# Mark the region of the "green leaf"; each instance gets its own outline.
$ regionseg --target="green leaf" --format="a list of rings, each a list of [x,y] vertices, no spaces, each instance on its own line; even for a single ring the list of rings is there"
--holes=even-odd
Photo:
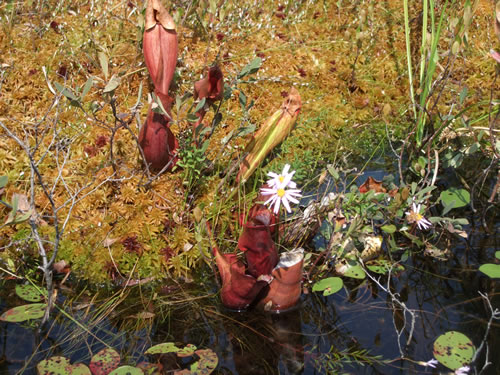
[[[459,101],[460,99],[460,104],[463,104],[468,92],[468,88],[465,86],[462,90],[460,94]]]
[[[216,353],[210,349],[201,349],[194,352],[201,358],[191,366],[191,372],[194,374],[207,375],[213,372],[217,366],[218,362],[218,358]],[[193,368],[196,363],[196,370]]]
[[[240,73],[238,74],[238,78],[242,78],[247,75],[250,74],[257,72],[261,65],[262,61],[261,57],[257,57],[244,67]]]
[[[5,187],[8,182],[8,177],[9,176],[4,175],[0,176],[0,189],[4,187]]]
[[[467,190],[463,189],[450,188],[448,190],[441,192],[440,196],[442,204],[445,208],[445,213],[454,208],[458,208],[463,207],[470,203],[470,194]]]
[[[178,351],[177,354],[179,357],[183,357],[192,356],[197,349],[197,348],[195,345],[191,344],[187,344],[186,346]]]
[[[170,342],[168,342],[164,343],[158,344],[149,348],[144,354],[160,354],[173,353],[177,353],[180,349],[174,343]]]
[[[63,86],[57,82],[54,82],[54,84],[58,92],[59,92],[68,99],[72,101],[78,101],[78,97],[69,89]]]
[[[434,343],[434,356],[439,362],[453,371],[470,363],[473,357],[475,351],[475,347],[469,338],[460,332],[454,331],[449,331],[444,334],[439,336]]]
[[[109,93],[113,91],[119,86],[120,82],[120,78],[115,75],[113,75],[105,87],[103,91],[103,93]]]
[[[484,264],[479,267],[479,270],[491,278],[500,278],[500,264],[496,264],[489,263],[485,264]]]
[[[121,366],[110,372],[109,375],[144,375],[143,371],[139,368],[127,365],[123,366]]]
[[[101,68],[104,74],[106,80],[108,77],[108,58],[106,54],[107,53],[101,52],[98,53],[98,57],[101,67]]]
[[[331,277],[323,279],[313,285],[312,291],[323,291],[323,296],[328,296],[337,292],[343,287],[343,281],[341,278],[337,277]]]
[[[381,260],[376,260],[367,262],[366,267],[371,271],[380,274],[384,274],[388,273],[392,266],[392,272],[400,272],[404,270],[404,268],[402,265],[395,263],[391,263],[390,261],[383,259],[379,259]]]
[[[206,98],[202,98],[198,103],[194,111],[195,113],[199,111],[204,107],[206,102]]]
[[[343,274],[344,276],[353,278],[358,279],[362,279],[366,278],[366,274],[362,267],[358,264],[354,265],[352,265],[348,266],[348,267]]]
[[[382,230],[387,233],[392,234],[396,232],[397,230],[396,226],[392,224],[388,225],[385,225],[381,227]]]
[[[82,363],[71,365],[69,359],[61,356],[55,356],[45,360],[43,360],[37,364],[38,375],[68,375],[91,375],[90,369],[86,365]]]
[[[43,303],[39,303],[35,304],[31,304],[19,306],[11,309],[5,312],[0,316],[0,320],[10,322],[21,322],[32,319],[37,319],[43,317],[47,304]]]
[[[80,96],[80,100],[82,100],[90,90],[93,84],[93,78],[91,75],[86,82],[83,88],[82,92]]]
[[[244,111],[246,108],[247,98],[243,91],[240,91],[239,94],[239,101],[240,105]]]
[[[496,251],[495,253],[495,257],[500,260],[500,251]]]
[[[118,367],[120,362],[120,356],[118,352],[111,348],[105,348],[100,351],[92,357],[89,366],[92,374],[97,375],[106,375]]]
[[[31,302],[40,302],[43,298],[47,296],[47,291],[43,290],[44,294],[40,293],[38,289],[34,286],[30,284],[25,284],[27,285],[16,285],[15,291],[18,296],[26,301]]]

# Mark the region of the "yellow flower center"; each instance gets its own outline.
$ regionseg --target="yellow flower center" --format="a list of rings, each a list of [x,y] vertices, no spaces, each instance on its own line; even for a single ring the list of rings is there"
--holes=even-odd
[[[278,178],[280,183],[283,183],[284,179],[285,179],[283,175],[282,177],[281,174]]]
[[[285,194],[285,190],[282,188],[281,188],[277,190],[277,193],[278,197],[282,198]]]
[[[411,223],[417,223],[423,219],[423,215],[420,214],[416,212],[412,211],[410,211],[410,213],[408,215],[408,222]]]

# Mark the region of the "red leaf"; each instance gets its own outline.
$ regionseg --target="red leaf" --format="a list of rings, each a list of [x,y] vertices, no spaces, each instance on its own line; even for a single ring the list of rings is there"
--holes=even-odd
[[[248,265],[248,273],[256,278],[262,275],[269,275],[278,262],[278,255],[270,230],[270,226],[272,222],[272,216],[267,208],[261,209],[262,204],[259,207],[251,210],[253,216],[249,218],[239,239],[238,244],[239,249],[245,253],[246,258]],[[265,213],[266,209],[269,213]]]
[[[382,181],[378,181],[374,179],[374,178],[370,176],[359,188],[359,192],[362,193],[366,193],[370,190],[372,190],[378,193],[382,192],[383,194],[387,191],[382,185]]]

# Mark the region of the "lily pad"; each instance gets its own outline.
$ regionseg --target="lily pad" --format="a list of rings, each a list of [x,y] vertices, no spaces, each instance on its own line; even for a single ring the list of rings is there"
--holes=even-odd
[[[323,296],[328,296],[337,292],[343,287],[343,281],[341,278],[337,277],[330,277],[321,280],[313,285],[312,291],[323,291]]]
[[[105,348],[100,351],[92,357],[89,366],[91,371],[93,375],[106,375],[113,371],[113,370],[117,368],[120,362],[120,355],[113,349],[109,348]]]
[[[366,265],[369,270],[375,273],[381,274],[385,274],[388,273],[392,266],[392,272],[400,272],[404,270],[404,268],[402,265],[395,263],[391,263],[390,261],[383,259],[379,259],[381,260],[375,260],[367,262]]]
[[[9,310],[5,312],[0,316],[0,320],[11,322],[21,322],[32,319],[37,319],[43,317],[47,304],[43,303],[38,303],[36,304],[30,304],[26,305],[18,306]]]
[[[500,260],[500,251],[496,251],[495,253],[495,257]]]
[[[178,351],[177,354],[180,357],[185,357],[192,356],[195,352],[197,348],[195,345],[191,344],[187,344],[186,346]]]
[[[40,302],[43,298],[47,296],[47,292],[46,290],[42,290],[43,294],[39,292],[39,289],[38,289],[34,286],[30,284],[26,284],[24,285],[16,285],[16,286],[15,290],[17,295],[24,300],[30,302]]]
[[[489,263],[485,264],[484,264],[479,267],[479,270],[491,278],[500,278],[500,264],[496,264]]]
[[[449,331],[444,334],[439,336],[434,343],[434,355],[437,360],[445,366],[454,371],[469,364],[473,357],[475,351],[475,347],[469,338],[460,332],[454,331]]]
[[[39,375],[79,375],[91,375],[90,369],[86,365],[82,363],[71,365],[69,359],[61,356],[55,356],[43,361],[38,363],[37,368]]]
[[[176,375],[208,375],[212,373],[216,368],[218,363],[218,359],[217,354],[210,349],[201,349],[194,352],[196,354],[201,358],[199,360],[191,365],[189,369],[185,369],[173,372]]]
[[[166,342],[166,343],[157,344],[157,345],[151,347],[147,350],[146,350],[144,354],[160,354],[173,353],[177,353],[180,349],[174,343],[170,342]]]
[[[139,368],[127,365],[123,366],[120,366],[108,374],[110,375],[144,375],[143,371]]]
[[[348,260],[347,263],[341,263],[337,264],[335,268],[338,273],[344,276],[358,279],[362,279],[366,278],[366,273],[358,262],[354,260]]]

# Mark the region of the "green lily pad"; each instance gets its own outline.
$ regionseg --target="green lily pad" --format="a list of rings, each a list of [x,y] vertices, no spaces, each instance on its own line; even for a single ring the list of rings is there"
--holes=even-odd
[[[500,260],[500,251],[496,251],[495,253],[495,257]]]
[[[358,264],[354,264],[356,265],[348,265],[343,274],[344,276],[353,278],[358,279],[362,279],[366,278],[366,274],[362,267]]]
[[[496,264],[489,263],[485,264],[484,264],[479,267],[479,270],[491,278],[500,278],[500,264]]]
[[[160,354],[173,353],[177,353],[180,349],[174,343],[170,342],[166,342],[166,343],[157,344],[157,345],[150,347],[147,351],[146,349],[145,354]]]
[[[47,292],[46,290],[42,290],[43,294],[39,292],[39,289],[38,289],[34,286],[30,284],[26,284],[24,285],[16,285],[16,286],[15,290],[17,295],[24,300],[30,302],[40,302],[43,298],[47,296]]]
[[[200,357],[199,361],[195,362],[191,367],[191,371],[193,375],[207,375],[213,372],[217,366],[218,362],[218,358],[216,353],[210,349],[201,349],[194,352]],[[196,368],[193,368],[193,365],[196,365]]]
[[[463,189],[449,188],[451,189],[441,192],[440,197],[443,205],[447,211],[453,208],[458,208],[463,207],[470,203],[470,194],[467,190]]]
[[[475,347],[469,338],[460,332],[454,331],[449,331],[444,334],[439,336],[434,343],[434,356],[439,362],[453,371],[469,364],[473,357],[475,351]]]
[[[40,361],[37,366],[38,374],[41,375],[91,375],[90,369],[86,365],[82,363],[71,365],[69,359],[61,356],[55,356],[45,360]]]
[[[328,296],[337,292],[343,287],[343,281],[341,278],[337,277],[331,277],[320,280],[313,285],[312,291],[323,291],[323,296]]]
[[[32,319],[37,319],[43,317],[47,304],[43,303],[38,303],[36,304],[30,304],[26,305],[18,306],[9,310],[5,312],[0,316],[0,320],[11,322],[21,322]]]
[[[195,345],[191,344],[187,344],[186,346],[178,351],[177,354],[180,357],[185,357],[192,356],[195,352],[197,348]]]
[[[404,270],[404,268],[402,265],[395,263],[391,263],[390,261],[383,259],[379,259],[381,260],[375,260],[367,262],[366,265],[369,270],[375,273],[382,274],[386,274],[390,270],[392,265],[392,272],[400,272]]]
[[[113,349],[109,348],[105,348],[100,351],[92,357],[89,366],[91,371],[93,375],[107,375],[112,371],[117,368],[120,362],[120,355]]]
[[[120,366],[108,374],[110,375],[144,375],[143,371],[139,368],[127,365],[123,366]]]

